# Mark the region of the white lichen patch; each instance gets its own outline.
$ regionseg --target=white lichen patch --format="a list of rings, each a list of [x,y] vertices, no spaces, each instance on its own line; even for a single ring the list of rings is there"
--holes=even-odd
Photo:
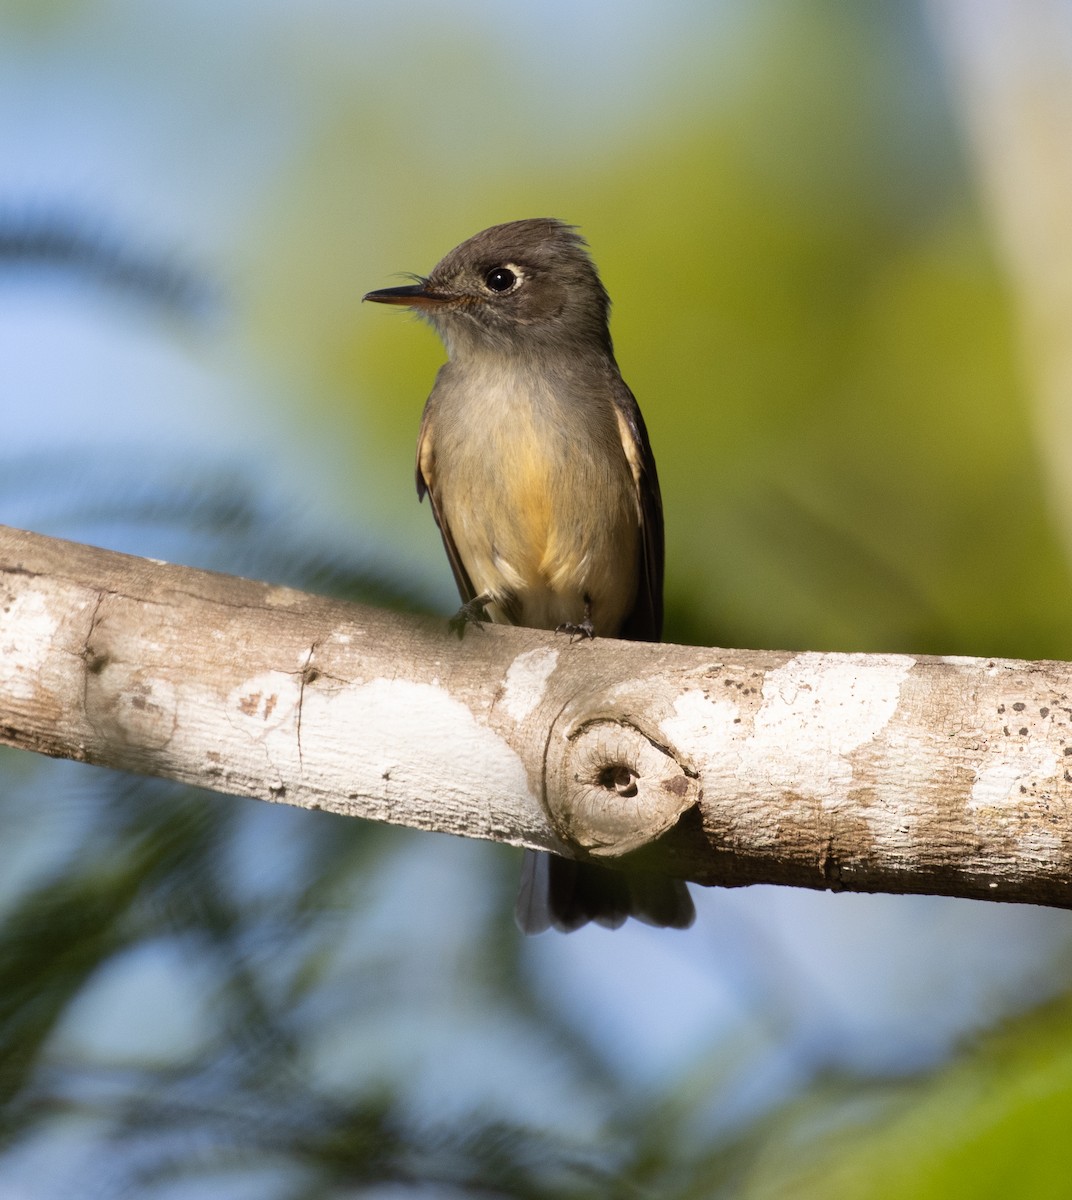
[[[659,726],[672,746],[700,762],[739,749],[735,744],[741,739],[741,716],[738,704],[728,698],[712,699],[700,688],[681,693],[674,702],[674,715],[663,720]]]
[[[856,655],[804,653],[767,674],[762,691],[762,703],[754,719],[751,737],[746,746],[740,768],[743,777],[762,778],[768,786],[789,790],[830,805],[838,803],[853,779],[850,755],[879,736],[897,711],[902,685],[915,664],[914,657],[898,655]]]
[[[442,814],[442,828],[479,835],[490,830],[492,820],[496,829],[532,830],[543,822],[541,804],[532,792],[522,760],[507,742],[476,720],[469,708],[440,687],[398,679],[379,679],[335,689],[306,686],[301,711],[301,747],[307,769],[314,762],[324,790],[356,801],[355,810],[379,818],[419,825],[411,798],[403,811],[393,813],[392,796],[423,797],[425,808]],[[473,813],[473,796],[485,798],[488,825],[482,829]]]
[[[46,664],[52,651],[52,644],[59,628],[59,622],[46,598],[36,591],[27,591],[16,596],[0,615],[0,688],[12,699],[25,700],[33,696],[40,685],[39,674]]]
[[[506,674],[500,708],[517,723],[523,721],[543,701],[547,683],[558,661],[558,651],[547,647],[541,647],[518,655],[511,664]]]
[[[1023,860],[1036,863],[1049,864],[1062,863],[1066,861],[1066,853],[1063,840],[1060,835],[1050,830],[1034,827],[1022,835],[1017,841],[1017,856]]]
[[[994,740],[976,770],[976,775],[968,802],[968,810],[977,811],[1003,807],[1013,800],[1019,802],[1024,793],[1020,790],[1051,779],[1058,775],[1060,761],[1054,749],[1046,744],[1027,741],[1011,742]]]
[[[253,739],[262,740],[281,729],[296,730],[299,703],[302,691],[300,673],[266,671],[243,681],[229,692],[227,710],[230,721]]]

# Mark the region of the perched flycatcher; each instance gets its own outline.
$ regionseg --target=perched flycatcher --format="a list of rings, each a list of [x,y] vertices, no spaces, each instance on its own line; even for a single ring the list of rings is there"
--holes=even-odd
[[[411,307],[432,323],[449,353],[425,406],[417,447],[417,491],[428,495],[463,602],[458,621],[485,619],[576,634],[653,641],[661,637],[664,542],[661,502],[655,464],[639,407],[617,368],[608,327],[609,299],[583,241],[575,229],[552,218],[518,220],[484,230],[458,246],[414,285],[371,291],[365,300]],[[631,915],[656,926],[688,927],[695,915],[684,882],[527,851],[515,915],[522,931],[573,930],[592,920],[614,929]]]

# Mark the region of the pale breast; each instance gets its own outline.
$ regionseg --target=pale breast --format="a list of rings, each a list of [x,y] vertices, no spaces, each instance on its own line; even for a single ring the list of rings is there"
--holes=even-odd
[[[492,616],[537,628],[583,620],[586,596],[591,600],[591,618],[598,634],[614,635],[631,608],[636,594],[640,536],[635,484],[622,444],[612,401],[590,393],[564,397],[536,379],[494,369],[474,374],[463,390],[456,379],[442,379],[431,399],[425,428],[434,461],[432,485],[441,513],[477,593],[490,593],[499,603],[492,608]]]

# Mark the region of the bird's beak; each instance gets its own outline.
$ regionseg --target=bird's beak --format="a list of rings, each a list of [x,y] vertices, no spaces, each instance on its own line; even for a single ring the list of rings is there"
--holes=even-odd
[[[368,293],[363,297],[364,301],[421,308],[438,306],[452,298],[431,288],[425,279],[416,284],[375,290]]]

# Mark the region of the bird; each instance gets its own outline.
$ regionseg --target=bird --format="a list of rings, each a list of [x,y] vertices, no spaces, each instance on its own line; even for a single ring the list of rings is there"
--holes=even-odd
[[[610,299],[578,228],[554,218],[530,218],[491,226],[453,248],[426,276],[412,275],[412,284],[369,291],[364,300],[410,308],[434,327],[448,352],[423,411],[417,444],[416,479],[419,500],[428,496],[463,604],[451,625],[462,635],[468,623],[483,620],[558,631],[575,638],[606,637],[658,642],[662,633],[664,553],[663,513],[656,467],[643,417],[617,366],[609,328]],[[684,881],[526,850],[514,918],[523,932],[572,931],[590,922],[617,929],[630,916],[657,927],[687,928],[696,915]]]

